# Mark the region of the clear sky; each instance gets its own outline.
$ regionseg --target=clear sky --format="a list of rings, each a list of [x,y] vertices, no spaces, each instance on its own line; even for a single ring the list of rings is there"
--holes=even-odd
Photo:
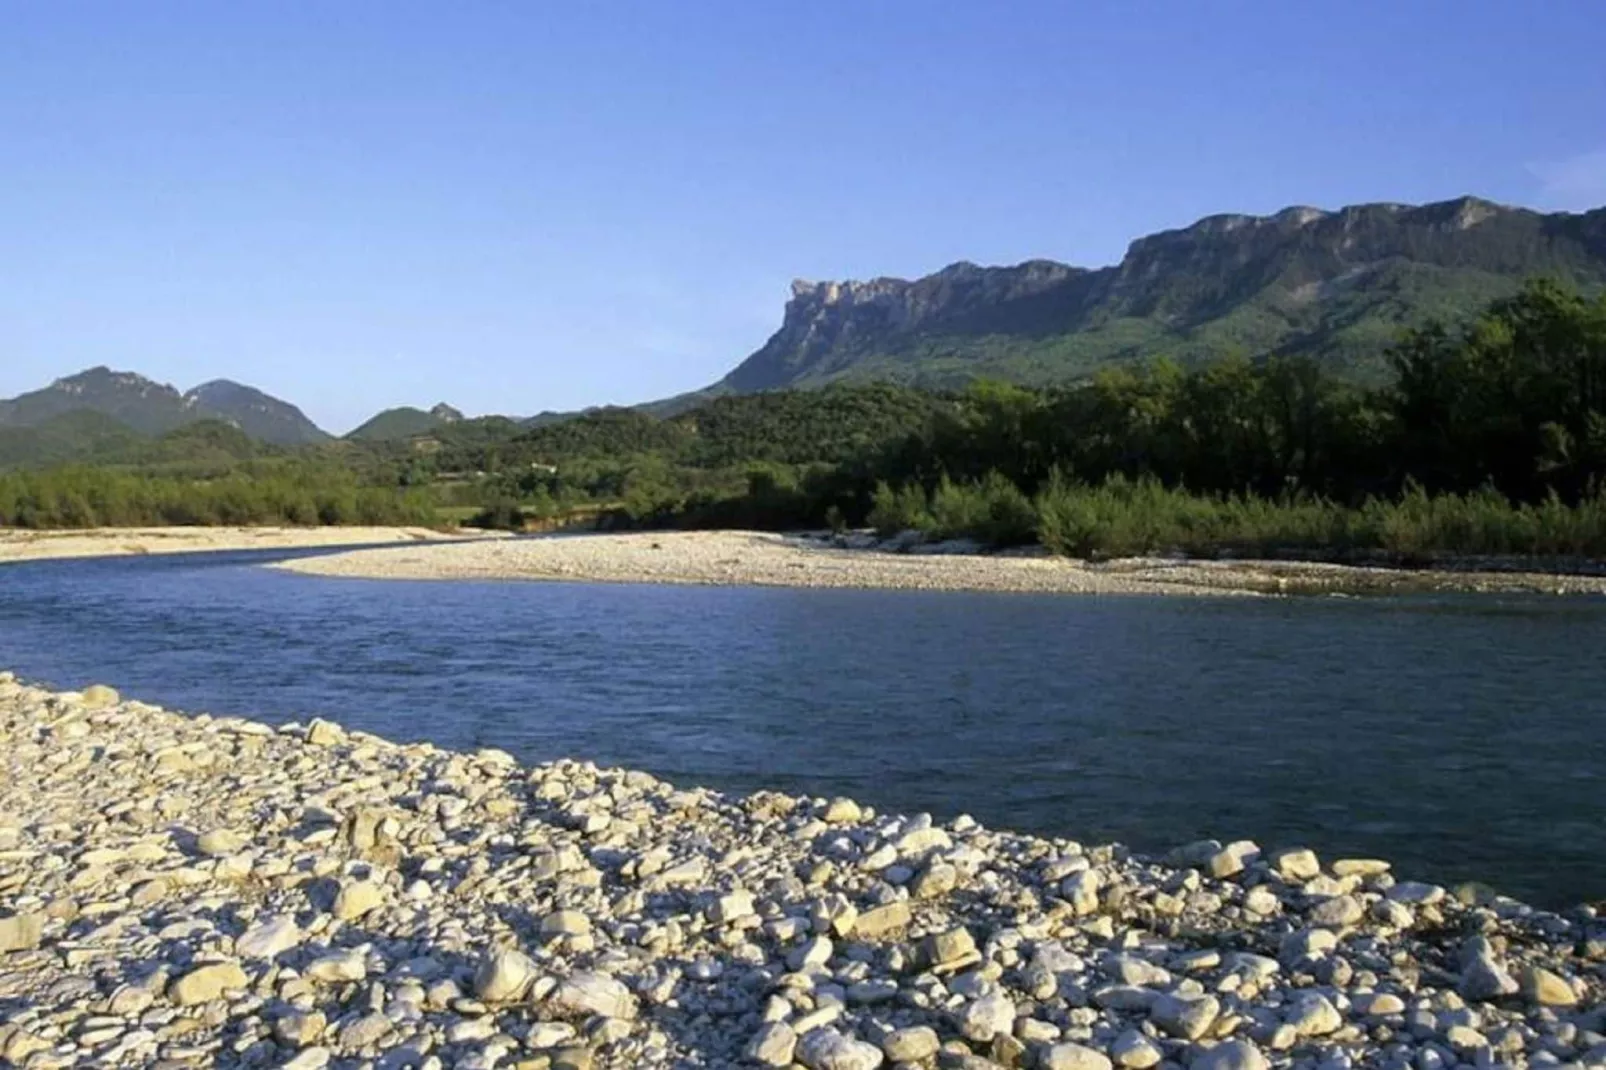
[[[382,407],[448,401],[470,412],[529,412],[661,398],[714,381],[778,327],[790,279],[925,274],[959,258],[995,264],[1042,256],[1090,266],[1117,261],[1132,238],[1222,211],[1267,213],[1288,205],[1444,199],[1464,193],[1555,210],[1606,204],[1606,0],[1329,2],[929,0],[542,2],[0,0],[0,397],[98,363],[187,386],[232,377],[294,401],[325,427],[341,432]]]

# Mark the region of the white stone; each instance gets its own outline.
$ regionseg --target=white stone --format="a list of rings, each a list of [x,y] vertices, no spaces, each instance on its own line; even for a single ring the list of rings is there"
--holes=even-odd
[[[972,1041],[989,1042],[996,1036],[1002,1034],[1007,1035],[1012,1031],[1015,1017],[1015,1005],[1000,992],[994,991],[985,994],[968,1004],[960,1014],[959,1027],[961,1034]]]
[[[795,1058],[810,1070],[877,1070],[885,1060],[882,1052],[873,1045],[854,1038],[846,1037],[830,1028],[817,1028],[806,1033],[799,1042]]]
[[[477,969],[474,979],[474,991],[479,998],[492,1003],[515,1002],[526,993],[539,974],[539,966],[527,955],[515,949],[501,949],[483,959]]]
[[[550,998],[551,1004],[559,1009],[574,1012],[595,1014],[610,1018],[629,1020],[636,1018],[637,1006],[635,998],[623,983],[605,974],[594,972],[580,972],[562,981]]]
[[[291,915],[279,914],[260,919],[236,940],[235,953],[245,958],[271,959],[300,944],[305,936]]]

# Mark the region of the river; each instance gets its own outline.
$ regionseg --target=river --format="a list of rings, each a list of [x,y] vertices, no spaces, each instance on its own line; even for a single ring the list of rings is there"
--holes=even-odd
[[[452,748],[500,747],[531,763],[564,756],[649,770],[679,783],[850,796],[892,810],[971,815],[990,825],[1158,850],[1204,836],[1314,847],[1325,856],[1383,856],[1404,876],[1450,883],[1471,878],[1546,906],[1606,897],[1606,599],[1472,596],[1351,599],[1109,598],[889,591],[643,586],[500,582],[419,583],[312,578],[258,567],[284,551],[0,565],[0,665],[32,681],[66,688],[98,681],[167,707],[281,721],[323,716],[398,740],[429,740]]]

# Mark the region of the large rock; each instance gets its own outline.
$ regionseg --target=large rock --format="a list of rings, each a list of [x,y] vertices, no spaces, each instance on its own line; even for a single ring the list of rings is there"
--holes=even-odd
[[[41,913],[22,913],[0,919],[0,954],[37,949],[41,944],[45,918]]]
[[[394,1025],[383,1013],[373,1012],[348,1022],[339,1030],[337,1043],[340,1048],[349,1052],[361,1051],[377,1044],[394,1030]]]
[[[1523,996],[1531,1002],[1546,1006],[1565,1007],[1575,1006],[1578,1002],[1578,995],[1570,983],[1560,975],[1538,966],[1528,966],[1522,971],[1520,985]]]
[[[1044,1049],[1039,1059],[1040,1070],[1112,1070],[1112,1062],[1110,1058],[1098,1050],[1075,1043],[1059,1043]]]
[[[912,916],[909,905],[901,900],[870,909],[860,914],[855,921],[852,930],[852,935],[862,939],[877,939],[905,929],[912,923]]]
[[[1313,879],[1321,874],[1319,859],[1313,850],[1305,848],[1295,848],[1278,851],[1271,860],[1272,867],[1277,874],[1286,880],[1299,883]]]
[[[206,857],[219,858],[234,854],[243,849],[247,842],[244,837],[228,829],[212,829],[201,834],[196,841],[197,852]]]
[[[290,915],[271,915],[256,922],[235,942],[235,953],[243,958],[271,959],[300,944],[305,936]]]
[[[540,933],[545,936],[576,936],[589,934],[591,930],[590,919],[583,913],[573,910],[558,910],[547,915],[541,920]]]
[[[1134,1070],[1146,1070],[1159,1064],[1164,1058],[1164,1051],[1157,1043],[1142,1032],[1135,1029],[1128,1029],[1117,1037],[1110,1047],[1110,1057],[1116,1065]]]
[[[1061,894],[1078,915],[1092,914],[1098,910],[1101,879],[1096,871],[1089,869],[1073,874],[1065,879],[1061,885]]]
[[[1220,1003],[1216,998],[1207,995],[1195,996],[1183,996],[1172,994],[1163,994],[1153,1001],[1149,1011],[1150,1020],[1165,1033],[1181,1039],[1194,1040],[1204,1035],[1220,1014]]]
[[[226,961],[206,964],[195,968],[170,984],[168,990],[169,1000],[180,1006],[191,1006],[209,1002],[219,998],[227,991],[247,988],[250,980],[237,962]]]
[[[306,742],[314,746],[334,746],[346,740],[346,732],[338,725],[322,719],[314,719],[309,724],[306,735]]]
[[[1015,1015],[1015,1005],[1001,993],[994,991],[985,994],[968,1004],[959,1014],[959,1027],[961,1034],[968,1039],[985,1043],[992,1041],[996,1035],[1009,1035],[1013,1027]]]
[[[309,962],[303,970],[304,976],[325,983],[345,983],[361,981],[367,977],[367,961],[362,951],[354,948],[329,952]]]
[[[1333,928],[1340,928],[1356,924],[1365,917],[1365,908],[1355,897],[1348,895],[1340,895],[1319,900],[1308,912],[1308,918],[1312,924]]]
[[[972,959],[978,952],[972,934],[963,927],[957,927],[946,931],[932,934],[926,938],[926,951],[929,961],[934,965],[939,965]]]
[[[1512,977],[1486,937],[1476,936],[1464,942],[1459,953],[1462,970],[1457,989],[1462,998],[1477,1001],[1491,1000],[1516,993],[1519,988],[1518,982]]]
[[[634,997],[623,983],[605,974],[593,972],[581,972],[573,975],[561,983],[550,998],[551,1005],[562,1012],[591,1014],[626,1020],[633,1019],[637,1013],[637,1005]]]
[[[118,691],[108,685],[96,684],[88,687],[82,692],[80,702],[82,706],[88,709],[102,709],[117,705],[121,700]]]
[[[383,904],[385,896],[383,887],[373,880],[346,881],[341,887],[333,904],[332,913],[339,920],[348,921],[360,918]]]
[[[937,1034],[930,1026],[913,1026],[888,1032],[881,1039],[882,1050],[886,1057],[894,1062],[909,1063],[921,1062],[937,1054],[941,1043]]]
[[[784,1067],[791,1065],[798,1040],[793,1028],[781,1022],[772,1022],[763,1026],[750,1040],[745,1050],[745,1057],[761,1066]]]
[[[1323,1036],[1337,1031],[1343,1024],[1343,1017],[1330,1001],[1320,993],[1310,992],[1302,995],[1296,1000],[1285,1015],[1285,1021],[1294,1028],[1300,1037]]]
[[[1270,1070],[1270,1063],[1266,1056],[1251,1042],[1240,1039],[1225,1041],[1197,1054],[1189,1064],[1189,1070]]]
[[[537,965],[530,957],[519,951],[509,949],[498,951],[484,959],[479,965],[474,978],[474,991],[480,999],[494,1003],[510,1002],[521,998],[530,987],[539,973]]]
[[[795,1058],[810,1070],[877,1070],[885,1060],[882,1052],[873,1045],[858,1039],[844,1036],[831,1028],[822,1027],[807,1032],[798,1044]]]

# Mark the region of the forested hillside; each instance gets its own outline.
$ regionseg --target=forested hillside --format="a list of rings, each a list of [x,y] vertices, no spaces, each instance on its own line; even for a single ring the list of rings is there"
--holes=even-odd
[[[264,446],[225,423],[194,423],[153,440],[107,441],[115,463],[0,474],[0,523],[41,526],[107,523],[336,522],[468,518],[508,525],[584,522],[611,525],[915,528],[935,537],[967,535],[1002,544],[1037,540],[1076,553],[1243,550],[1606,553],[1606,299],[1538,281],[1461,325],[1431,324],[1407,333],[1389,350],[1386,384],[1357,384],[1311,357],[1228,358],[1187,367],[1172,360],[1107,370],[1085,384],[1037,389],[984,381],[950,393],[880,383],[718,398],[669,418],[615,408],[533,428],[500,418],[456,421],[401,441],[344,441],[297,448]]]

